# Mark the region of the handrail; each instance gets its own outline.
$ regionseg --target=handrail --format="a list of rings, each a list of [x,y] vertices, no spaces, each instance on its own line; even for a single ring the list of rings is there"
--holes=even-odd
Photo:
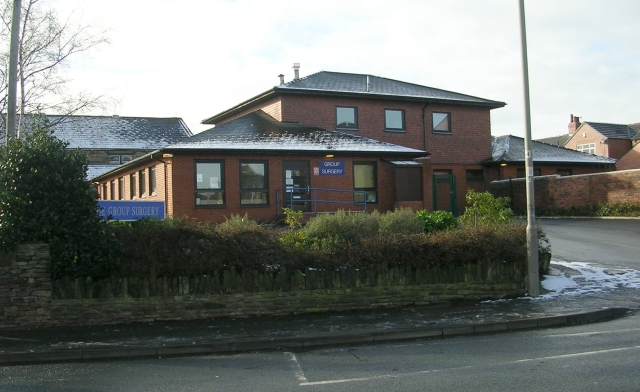
[[[286,202],[287,203],[292,206],[298,204],[311,203],[313,207],[311,211],[303,212],[309,214],[313,213],[316,217],[318,214],[318,203],[335,204],[343,204],[357,206],[362,206],[363,212],[367,213],[367,203],[366,199],[367,195],[366,191],[345,190],[326,188],[295,188],[280,189],[276,190],[276,213],[281,214],[281,205],[283,209]],[[351,201],[351,202],[332,199],[318,199],[318,191],[324,192],[343,193],[350,193],[354,195],[358,194],[362,194],[364,202],[359,202]],[[294,199],[294,191],[305,191],[309,196],[309,198],[303,199]],[[283,196],[288,193],[288,197]]]

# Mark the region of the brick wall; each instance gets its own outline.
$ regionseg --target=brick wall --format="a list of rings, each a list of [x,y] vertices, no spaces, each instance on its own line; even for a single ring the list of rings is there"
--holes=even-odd
[[[0,309],[0,328],[12,328],[50,325],[51,321],[51,300],[52,288],[50,274],[48,270],[49,258],[49,244],[29,244],[19,246],[16,252],[0,254]]]
[[[561,177],[557,176],[547,176],[535,177],[534,185],[536,209],[542,211],[554,208],[567,209],[588,204],[631,201],[640,202],[640,169],[632,170]],[[495,181],[491,183],[491,193],[497,197],[511,197],[514,210],[519,212],[526,211],[526,186],[525,179]]]
[[[623,170],[640,169],[640,144],[636,144],[633,148],[624,155],[621,159],[617,161],[616,166],[617,170]]]

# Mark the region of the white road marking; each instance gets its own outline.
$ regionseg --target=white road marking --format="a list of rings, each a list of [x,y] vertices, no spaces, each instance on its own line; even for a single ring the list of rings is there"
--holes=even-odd
[[[375,380],[396,378],[431,373],[447,371],[455,371],[459,370],[485,367],[488,365],[482,365],[448,368],[420,371],[408,373],[390,374],[359,378],[341,379],[327,380],[312,382],[307,381],[295,355],[291,353],[284,353],[291,356],[297,367],[296,377],[300,382],[300,386],[324,385]],[[507,364],[515,364],[527,362],[536,361],[559,359],[602,354],[640,349],[640,346],[631,346],[619,348],[560,355],[554,356],[522,359],[493,364],[489,366],[501,366]]]
[[[290,358],[293,362],[292,367],[294,368],[295,378],[302,383],[300,385],[307,382],[306,376],[305,376],[303,371],[299,363],[295,354],[291,352],[284,352],[284,354],[290,357]]]

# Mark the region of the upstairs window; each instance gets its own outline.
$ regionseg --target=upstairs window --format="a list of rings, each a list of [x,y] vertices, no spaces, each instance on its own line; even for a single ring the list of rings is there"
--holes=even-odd
[[[121,163],[125,163],[130,161],[132,160],[132,156],[130,155],[121,155]]]
[[[195,185],[195,206],[206,207],[224,206],[224,180],[223,176],[224,170],[222,161],[203,161],[196,162]]]
[[[353,107],[336,107],[336,129],[345,129],[354,130],[358,128],[357,119],[357,108]]]
[[[400,110],[386,109],[385,112],[385,130],[388,131],[405,132],[404,110]]]
[[[586,153],[590,154],[595,155],[595,143],[589,143],[587,144],[583,144],[577,145],[576,149],[577,151]]]
[[[432,115],[433,133],[451,133],[450,113],[438,113],[434,112]]]
[[[118,165],[121,163],[120,160],[120,155],[110,155],[109,158],[109,163],[111,164]]]

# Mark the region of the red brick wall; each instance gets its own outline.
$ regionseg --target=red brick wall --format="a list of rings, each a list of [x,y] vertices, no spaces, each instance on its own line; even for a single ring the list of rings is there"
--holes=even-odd
[[[534,185],[536,209],[545,210],[555,207],[565,209],[595,203],[619,202],[630,201],[640,202],[640,170],[627,170],[629,171],[591,174],[562,177],[556,176],[549,176],[535,177]],[[517,211],[526,211],[526,185],[524,179],[491,182],[491,193],[497,197],[512,197],[513,209]]]
[[[626,153],[621,159],[617,161],[616,166],[617,170],[621,170],[640,169],[640,144],[636,144],[633,149]]]
[[[418,149],[425,150],[425,135],[423,123],[423,103],[405,101],[360,99],[360,98],[284,95],[282,99],[282,120],[309,124],[332,130],[336,130],[336,106],[357,107],[358,117],[358,130],[344,132],[373,139]],[[426,132],[426,148],[434,163],[467,164],[474,164],[491,157],[490,110],[486,108],[456,105],[429,104],[425,110]],[[405,113],[405,133],[385,131],[385,109],[403,109]],[[444,135],[432,133],[432,112],[445,112],[451,114],[451,134]]]
[[[609,168],[598,166],[572,165],[573,164],[546,164],[538,163],[533,165],[535,170],[540,170],[540,176],[549,176],[558,174],[558,170],[571,170],[571,175],[577,175],[595,173],[605,172],[613,170],[613,166]],[[525,166],[523,162],[522,164],[509,164],[503,167],[498,167],[487,169],[488,176],[490,181],[495,181],[509,179],[516,179],[518,169],[524,170]]]

